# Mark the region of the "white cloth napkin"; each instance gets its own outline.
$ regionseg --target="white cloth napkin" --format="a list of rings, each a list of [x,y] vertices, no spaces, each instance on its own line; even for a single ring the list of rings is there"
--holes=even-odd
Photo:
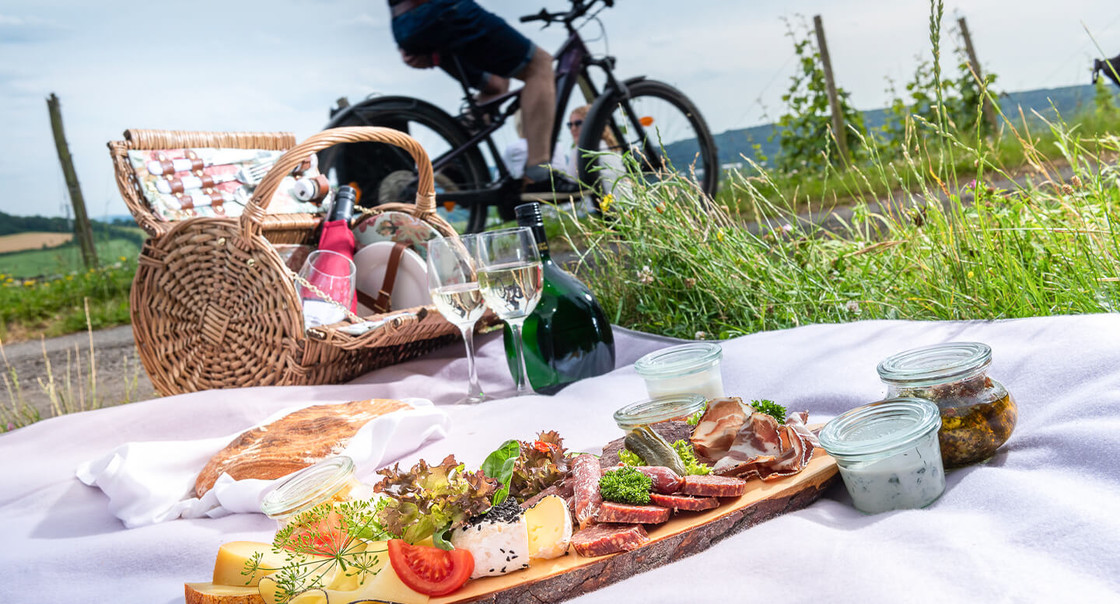
[[[190,496],[198,473],[212,456],[238,436],[240,432],[223,437],[188,441],[129,442],[100,457],[79,465],[75,474],[83,483],[99,488],[109,497],[109,510],[131,528],[182,518],[220,517],[236,513],[260,513],[259,505],[265,491],[278,480],[236,480],[224,473],[201,499]],[[402,399],[413,409],[400,410],[375,418],[358,431],[341,454],[351,457],[355,463],[355,475],[361,478],[430,442],[446,437],[449,416],[426,399]],[[267,424],[297,409],[292,407],[260,423]]]

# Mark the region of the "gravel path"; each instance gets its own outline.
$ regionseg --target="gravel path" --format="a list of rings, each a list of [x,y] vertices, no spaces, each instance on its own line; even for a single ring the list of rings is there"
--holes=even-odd
[[[54,338],[4,345],[0,366],[12,387],[6,388],[0,381],[0,401],[7,410],[33,407],[42,419],[53,417],[59,411],[68,412],[150,399],[157,396],[140,362],[133,338],[131,325],[90,332],[85,332]],[[96,380],[96,390],[90,384],[90,362],[91,336]],[[16,389],[11,380],[13,371],[20,385]]]

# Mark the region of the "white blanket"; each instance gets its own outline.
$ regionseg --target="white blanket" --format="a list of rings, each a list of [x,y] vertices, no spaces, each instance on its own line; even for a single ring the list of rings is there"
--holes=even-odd
[[[581,602],[1106,602],[1120,599],[1120,469],[1120,314],[990,322],[866,322],[761,333],[724,342],[724,380],[728,394],[774,400],[808,412],[815,423],[885,395],[874,366],[888,354],[944,341],[982,341],[993,348],[991,375],[1007,386],[1019,404],[1019,422],[1008,444],[988,463],[949,472],[945,494],[927,509],[866,516],[854,510],[840,484],[814,504],[726,538],[702,554],[671,563],[577,599]],[[531,438],[538,430],[557,429],[572,450],[592,450],[621,435],[609,416],[619,406],[644,397],[643,383],[631,366],[636,357],[673,342],[618,330],[619,370],[573,385],[555,396],[499,400],[472,407],[450,406],[466,387],[461,346],[451,346],[419,360],[379,370],[345,386],[214,391],[166,398],[48,420],[0,437],[0,528],[6,547],[0,549],[0,598],[10,601],[181,602],[183,582],[209,580],[218,545],[231,540],[269,540],[275,525],[259,513],[181,520],[128,529],[110,512],[105,494],[74,479],[76,466],[127,442],[220,437],[242,430],[292,405],[373,397],[424,397],[450,415],[448,435],[402,457],[402,466],[421,458],[438,461],[450,452],[473,467],[506,438]],[[510,382],[499,336],[480,338],[480,367],[484,387],[508,387]]]

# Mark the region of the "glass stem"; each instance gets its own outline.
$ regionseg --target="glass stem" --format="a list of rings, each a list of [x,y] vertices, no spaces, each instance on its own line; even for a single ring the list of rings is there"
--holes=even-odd
[[[515,377],[516,391],[517,396],[533,394],[533,392],[529,385],[523,351],[522,330],[523,319],[516,321],[509,321],[510,328],[513,333],[513,337],[516,353],[518,370]]]
[[[460,326],[463,339],[465,344],[468,367],[469,382],[467,395],[468,399],[478,399],[482,394],[482,390],[477,375],[475,358],[473,341],[474,323],[470,323],[472,324]]]

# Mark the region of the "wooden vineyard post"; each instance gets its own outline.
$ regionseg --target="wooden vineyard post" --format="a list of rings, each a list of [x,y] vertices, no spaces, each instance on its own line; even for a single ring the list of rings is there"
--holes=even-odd
[[[92,231],[75,169],[64,133],[61,115],[59,98],[52,92],[47,101],[53,135],[71,201],[75,214],[75,233],[80,245],[84,266],[89,269],[98,267],[98,261]]]
[[[842,110],[834,80],[822,22],[820,15],[815,15],[813,19],[821,62],[824,73],[829,101],[831,116],[832,126],[837,143],[843,166],[847,167],[849,163],[849,155],[845,122]]]
[[[982,112],[984,117],[991,126],[994,132],[998,132],[998,122],[993,108],[989,99],[979,61],[978,62],[977,58],[966,21],[965,17],[959,17],[958,24],[963,39],[971,70],[981,90],[982,97]]]

